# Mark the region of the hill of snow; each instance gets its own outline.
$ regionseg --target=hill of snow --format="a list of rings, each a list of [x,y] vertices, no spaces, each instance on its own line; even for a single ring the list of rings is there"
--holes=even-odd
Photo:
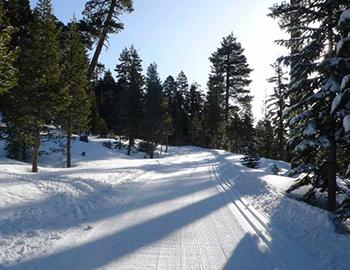
[[[145,159],[143,154],[137,153],[130,157],[125,155],[125,150],[108,149],[102,145],[105,139],[92,138],[88,144],[75,140],[73,146],[73,168],[64,168],[64,154],[53,150],[57,145],[50,140],[45,143],[43,149],[51,154],[42,155],[40,159],[40,174],[30,174],[30,165],[7,159],[0,144],[0,269],[223,269],[255,269],[258,264],[260,269],[347,269],[350,264],[350,241],[347,235],[337,234],[327,212],[286,197],[283,192],[293,183],[294,179],[274,174],[270,171],[274,164],[284,172],[290,167],[285,162],[263,159],[260,169],[249,169],[240,164],[241,156],[217,150],[210,150],[193,147],[170,148],[170,152],[159,159]]]

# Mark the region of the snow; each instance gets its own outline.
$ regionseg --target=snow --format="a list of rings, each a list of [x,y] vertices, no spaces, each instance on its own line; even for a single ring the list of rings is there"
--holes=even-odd
[[[339,91],[339,87],[340,87],[338,82],[333,78],[329,78],[326,83],[324,87],[324,90],[328,92],[338,93]]]
[[[348,115],[344,117],[343,121],[343,125],[345,132],[349,132],[350,130],[350,115]]]
[[[347,48],[349,45],[350,40],[350,36],[348,35],[347,37],[343,38],[337,43],[336,52],[338,56],[343,56],[343,53],[346,52]]]
[[[337,95],[333,100],[332,104],[331,113],[334,113],[335,111],[338,107],[340,103],[342,98],[341,95]]]
[[[350,84],[350,74],[345,76],[344,76],[341,83],[340,89],[343,93],[345,90],[345,89],[349,88]]]
[[[344,25],[348,25],[350,22],[350,9],[345,9],[347,10],[343,11],[343,13],[342,13],[338,22],[338,26],[340,27]]]
[[[310,111],[306,110],[290,119],[289,125],[293,126],[294,125],[299,122],[304,120],[308,117],[310,116]]]
[[[30,174],[28,164],[6,159],[0,145],[0,269],[182,269],[265,269],[348,269],[350,261],[350,242],[348,236],[337,234],[327,212],[284,196],[284,192],[295,180],[281,175],[289,169],[289,164],[281,161],[262,159],[259,169],[250,169],[240,164],[241,156],[222,151],[190,147],[171,147],[170,152],[159,159],[145,159],[141,153],[128,157],[123,150],[109,149],[101,146],[106,139],[92,138],[88,144],[75,140],[73,144],[74,168],[63,169],[63,154],[58,152],[40,157],[40,174]],[[47,152],[56,145],[48,140],[44,145]],[[270,169],[276,165],[280,170],[275,176]],[[86,156],[80,155],[85,150]]]
[[[315,123],[312,123],[308,124],[308,125],[303,132],[304,135],[307,136],[315,136],[317,133],[316,125]]]

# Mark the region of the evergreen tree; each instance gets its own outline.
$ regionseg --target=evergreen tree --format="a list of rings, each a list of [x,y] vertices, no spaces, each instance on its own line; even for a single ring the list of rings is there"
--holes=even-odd
[[[290,3],[284,3],[272,9],[272,16],[280,19],[280,26],[288,32],[293,34],[298,33],[298,39],[293,36],[290,40],[280,41],[281,44],[293,49],[298,49],[298,53],[284,58],[286,63],[291,64],[291,83],[287,93],[292,105],[288,110],[289,116],[289,126],[291,130],[290,144],[294,146],[295,156],[293,163],[297,166],[294,171],[306,173],[295,187],[306,184],[311,184],[312,188],[305,194],[305,199],[310,200],[314,198],[316,189],[328,192],[328,209],[333,212],[336,207],[336,190],[337,144],[336,140],[339,123],[331,116],[331,101],[339,91],[340,81],[334,70],[337,63],[332,60],[335,54],[335,41],[337,34],[336,26],[340,11],[344,6],[346,1],[328,0],[312,1],[294,1]]]
[[[191,145],[197,145],[197,146],[201,145],[204,120],[203,112],[204,104],[204,99],[200,87],[197,83],[191,84],[186,103],[187,105],[187,112],[189,124],[189,131],[188,133],[189,137],[188,139]]]
[[[188,82],[186,77],[183,71],[181,71],[178,76],[176,82],[176,90],[174,94],[173,103],[173,110],[172,115],[174,130],[173,134],[174,142],[177,145],[185,144],[187,142],[188,132],[188,120],[186,112],[186,106],[185,99],[188,92]]]
[[[260,162],[260,157],[257,152],[255,143],[251,142],[245,147],[244,148],[243,154],[244,154],[243,158],[241,160],[242,165],[246,166],[250,168],[256,168],[259,166]]]
[[[257,153],[258,152],[261,156],[268,158],[276,158],[276,155],[273,148],[274,142],[274,137],[275,133],[271,122],[266,99],[265,97],[264,105],[262,111],[263,119],[259,120],[255,128]]]
[[[152,159],[154,156],[154,151],[157,144],[161,136],[162,115],[163,111],[162,104],[162,85],[157,69],[157,65],[154,63],[148,67],[147,71],[146,82],[145,105],[145,116],[143,133],[144,133],[149,144],[150,156]]]
[[[56,111],[57,113],[59,96],[58,86],[60,77],[60,58],[59,35],[56,23],[52,13],[51,0],[39,0],[34,13],[34,21],[30,24],[29,35],[24,41],[23,49],[21,51],[21,71],[18,84],[18,90],[10,97],[13,101],[11,106],[16,107],[16,116],[11,116],[11,126],[16,127],[21,133],[25,132],[26,140],[26,144],[32,146],[32,171],[37,173],[38,169],[37,165],[41,141],[40,134],[44,125],[53,119]]]
[[[118,64],[116,68],[118,83],[121,88],[122,95],[123,99],[122,104],[122,110],[125,117],[126,124],[125,125],[125,132],[129,139],[128,152],[129,156],[131,152],[131,147],[133,146],[136,136],[140,135],[140,131],[143,118],[143,93],[144,79],[142,75],[142,69],[141,60],[135,48],[132,46],[128,49],[124,49],[119,58],[120,63]]]
[[[133,0],[88,0],[85,6],[84,14],[83,23],[88,31],[92,38],[97,41],[97,45],[90,64],[89,68],[88,77],[91,79],[98,62],[99,57],[102,51],[103,47],[108,39],[108,35],[111,34],[116,33],[123,29],[123,25],[119,19],[121,15],[125,12],[129,12],[129,13],[133,11]]]
[[[17,80],[17,71],[15,67],[14,68],[14,63],[17,57],[18,53],[18,49],[10,49],[11,36],[14,31],[13,27],[7,25],[5,16],[5,12],[1,3],[0,4],[0,95],[7,91],[15,85]]]
[[[177,86],[174,77],[170,76],[168,76],[165,80],[163,84],[163,100],[162,104],[163,108],[162,123],[162,140],[164,137],[166,147],[165,152],[169,151],[168,150],[169,141],[169,137],[173,134],[174,130],[173,123],[173,119],[175,116],[175,111],[176,113],[175,107],[176,103],[175,102],[175,97],[177,90]]]
[[[101,117],[105,122],[109,130],[118,131],[120,135],[121,125],[120,114],[118,113],[121,109],[120,98],[120,89],[118,85],[113,77],[112,73],[108,69],[104,74],[103,78],[99,79],[94,87],[94,91],[96,95],[97,108]]]
[[[264,118],[258,122],[255,128],[256,137],[257,141],[257,152],[262,156],[266,158],[276,158],[276,156],[272,148],[273,148],[274,142],[274,130],[272,126],[271,122],[268,118]]]
[[[250,69],[246,58],[244,54],[244,50],[241,45],[231,33],[229,36],[223,38],[221,45],[217,50],[210,58],[212,65],[216,67],[216,70],[220,72],[222,75],[225,96],[224,111],[225,109],[224,116],[225,121],[229,121],[230,109],[230,101],[231,99],[239,103],[241,99],[247,94],[249,94],[249,90],[247,90],[247,86],[251,83],[249,76],[252,70]]]
[[[22,92],[17,85],[0,98],[0,110],[4,112],[4,116],[3,120],[6,124],[6,143],[5,147],[8,157],[23,161],[27,161],[30,156],[30,152],[28,140],[26,135],[28,132],[25,127],[25,121],[20,120],[22,116],[18,109],[21,105],[22,99]],[[28,39],[29,33],[29,27],[33,20],[32,14],[28,0],[6,0],[8,1],[3,1],[5,9],[6,16],[11,26],[15,28],[15,31],[11,34],[10,48],[11,50],[18,49],[19,51],[17,59],[13,64],[18,73],[18,75],[23,73],[23,64],[22,66],[23,53],[25,46],[24,41]]]
[[[29,0],[3,0],[5,12],[11,26],[13,26],[16,30],[12,35],[11,46],[11,50],[22,45],[29,32],[29,26],[33,19],[33,15],[30,6]]]
[[[170,114],[167,110],[166,111],[167,107],[163,100],[163,111],[161,123],[161,148],[164,142],[166,147],[165,150],[166,154],[168,152],[169,142],[169,136],[171,136],[173,132],[173,130],[172,119]],[[165,137],[165,141],[164,139]]]
[[[350,22],[349,11],[350,13],[350,4],[347,4],[347,9],[344,10],[340,16],[338,23],[338,28],[340,31],[341,38],[337,44],[335,57],[330,59],[329,61],[332,65],[333,69],[333,81],[329,80],[329,85],[333,85],[336,90],[339,90],[334,98],[332,102],[332,109],[331,113],[334,118],[340,125],[336,138],[339,146],[338,148],[337,155],[338,169],[340,166],[340,173],[343,175],[348,176],[350,171],[349,159],[350,147],[349,148],[350,138],[349,134],[350,128],[350,108],[349,103],[350,97],[349,93],[350,87],[350,53],[349,44]],[[343,201],[343,202],[338,211],[341,217],[345,220],[350,216],[349,211],[349,198]]]
[[[87,54],[81,36],[75,23],[72,23],[64,35],[61,60],[62,64],[61,81],[60,86],[62,87],[61,96],[63,105],[58,114],[57,121],[61,128],[65,130],[67,138],[66,151],[67,155],[66,166],[71,168],[71,141],[73,132],[80,132],[87,129],[87,127],[90,105],[89,84],[87,76],[88,66],[88,61]]]
[[[206,137],[205,144],[212,148],[217,148],[221,147],[223,133],[224,121],[224,115],[223,104],[224,100],[223,91],[223,76],[218,72],[216,67],[212,67],[212,71],[209,77],[208,86],[208,90],[205,105],[204,111],[205,117],[205,121]]]
[[[274,158],[282,160],[286,160],[287,156],[286,149],[287,138],[285,123],[284,112],[286,108],[287,104],[286,99],[287,86],[287,79],[283,70],[281,63],[277,60],[272,66],[276,75],[268,79],[268,82],[274,84],[273,93],[267,101],[269,111],[264,123],[268,125],[274,122],[274,132],[273,136],[275,140],[274,147],[274,151],[275,153]],[[267,118],[271,120],[267,120]],[[265,127],[268,128],[268,126]]]

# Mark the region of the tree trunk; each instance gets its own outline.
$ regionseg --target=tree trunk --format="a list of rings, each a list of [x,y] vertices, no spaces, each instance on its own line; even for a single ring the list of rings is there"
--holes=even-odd
[[[122,137],[120,134],[119,139],[119,144],[118,147],[120,151],[122,147]]]
[[[229,111],[229,99],[230,95],[229,91],[230,87],[230,69],[229,65],[230,57],[231,56],[227,55],[227,60],[226,77],[226,85],[225,102],[225,117],[226,125],[228,124],[227,121],[228,121]]]
[[[129,137],[129,141],[128,146],[127,155],[130,155],[131,154],[131,150],[133,139],[132,137]]]
[[[335,120],[332,115],[330,118],[330,127],[329,131],[330,135],[329,137],[330,145],[328,156],[328,200],[327,202],[328,206],[328,210],[334,212],[336,209],[336,179],[337,155],[337,143],[334,135],[335,133]],[[327,35],[328,41],[328,58],[332,58],[334,51],[334,35],[332,27],[332,4],[333,3],[329,2],[328,7],[328,31]]]
[[[27,147],[26,142],[23,142],[22,149],[22,161],[27,161]]]
[[[154,146],[153,142],[150,142],[149,145],[150,145],[149,154],[151,159],[155,158],[154,157]]]
[[[70,126],[67,130],[67,157],[66,164],[67,168],[71,168],[71,142],[72,132]]]
[[[41,142],[40,137],[40,129],[37,129],[35,132],[35,138],[33,150],[32,157],[32,171],[33,173],[37,173],[38,171],[38,161],[40,145]]]
[[[168,145],[169,135],[166,135],[166,143],[165,141],[166,144],[165,153],[169,152],[168,151]]]
[[[110,6],[107,16],[106,20],[105,20],[102,33],[98,43],[91,62],[88,71],[88,79],[92,79],[93,74],[98,62],[98,60],[105,42],[108,32],[108,27],[112,19],[113,14],[116,6],[118,2],[117,0],[112,0]]]
[[[329,150],[328,165],[328,199],[327,203],[328,209],[329,211],[334,212],[336,209],[336,167],[337,163],[336,158],[337,160],[336,147],[336,142],[334,137],[333,134],[330,138],[330,143],[331,145]]]

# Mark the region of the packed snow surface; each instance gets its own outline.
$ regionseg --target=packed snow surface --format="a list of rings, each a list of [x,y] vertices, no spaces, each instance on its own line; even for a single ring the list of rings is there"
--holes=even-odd
[[[279,168],[282,172],[288,169],[288,163],[263,159],[259,170],[249,169],[239,163],[241,156],[225,152],[191,147],[170,148],[170,152],[157,159],[144,159],[140,153],[128,158],[122,151],[102,147],[102,140],[95,139],[88,143],[74,142],[74,167],[70,169],[59,168],[51,164],[62,164],[58,154],[42,156],[40,174],[31,174],[29,165],[0,157],[0,269],[61,269],[87,270],[92,269],[301,269],[350,269],[350,241],[347,235],[337,234],[326,212],[284,196],[283,192],[292,184],[293,179],[273,174],[271,168]]]

